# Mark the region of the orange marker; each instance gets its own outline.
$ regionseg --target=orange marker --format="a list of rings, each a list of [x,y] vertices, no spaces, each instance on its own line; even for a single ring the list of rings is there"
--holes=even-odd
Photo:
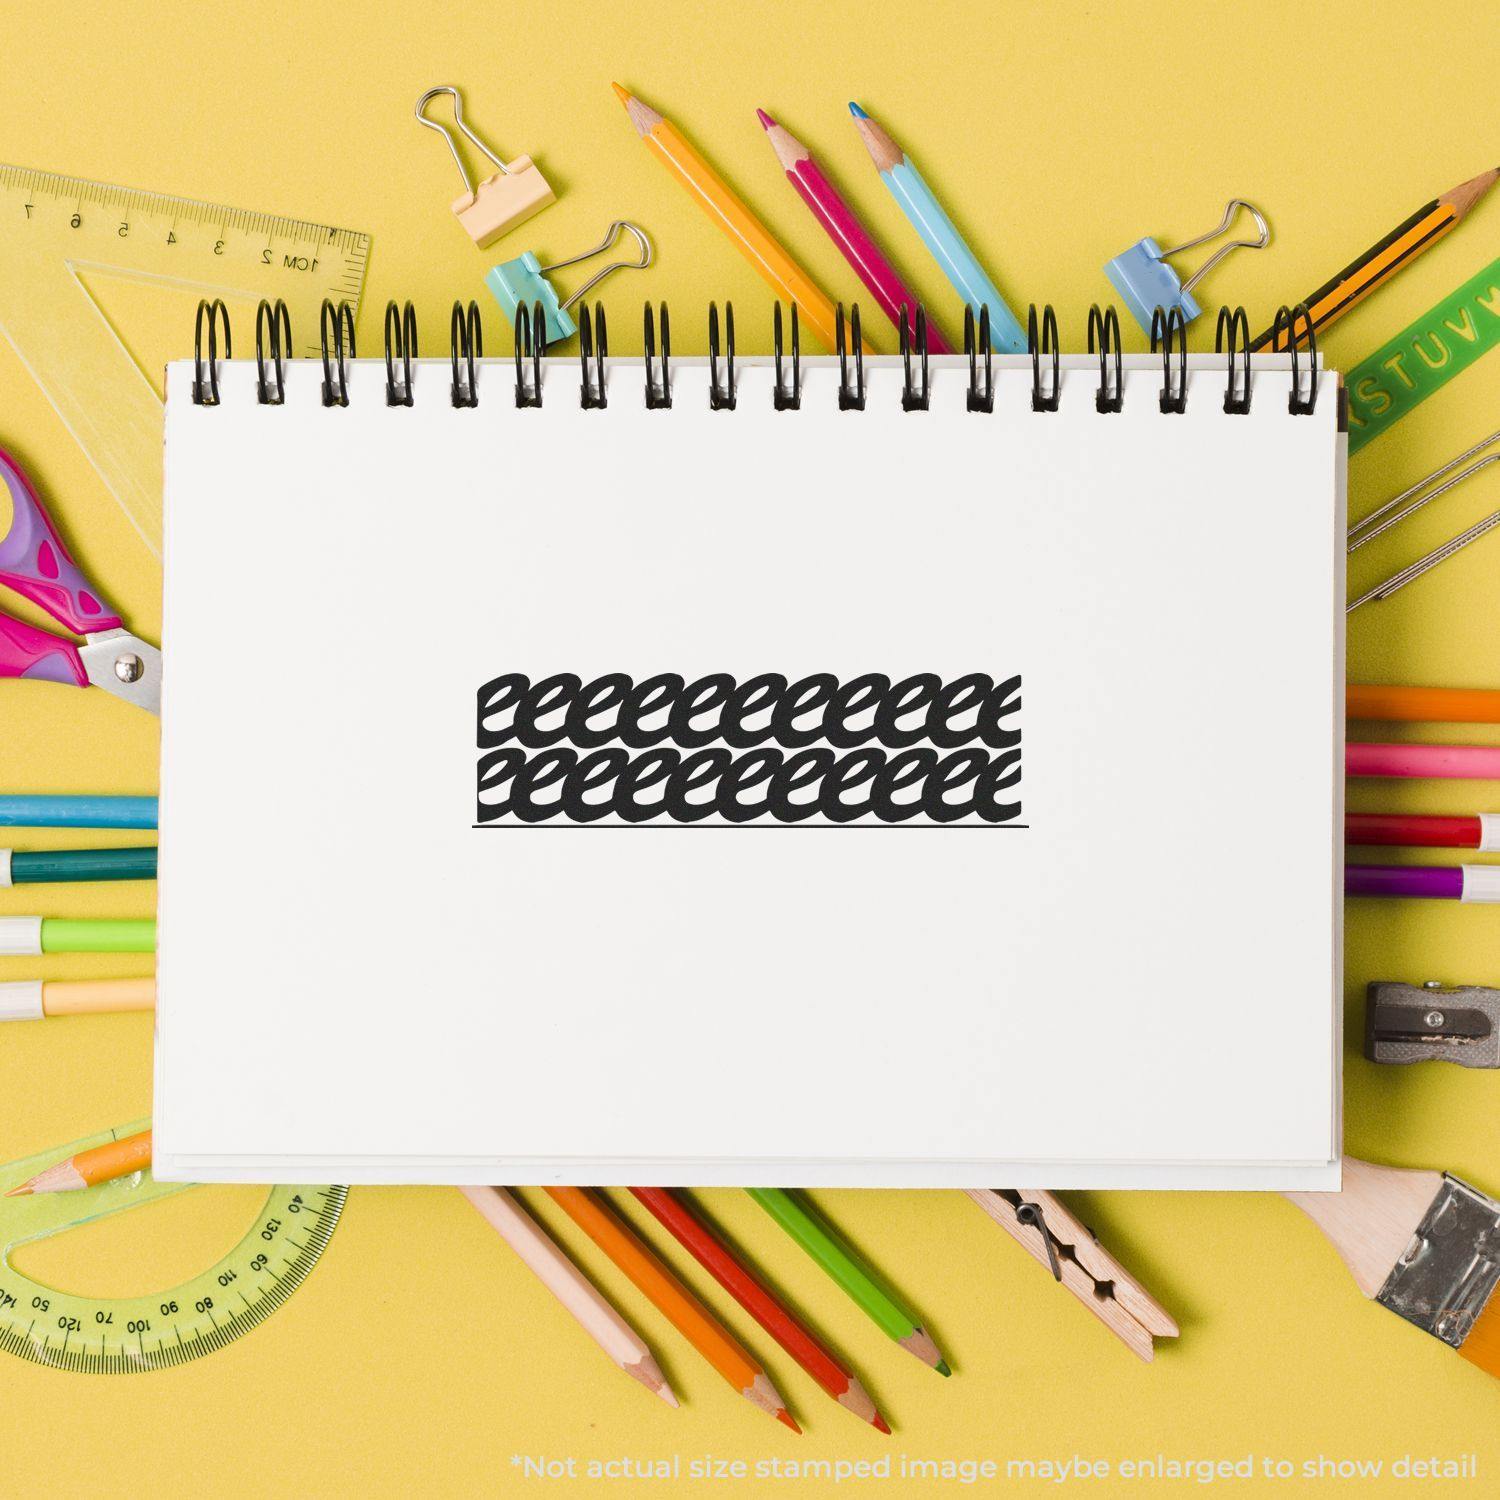
[[[149,1130],[84,1151],[46,1169],[19,1186],[8,1191],[7,1196],[76,1191],[148,1169],[152,1159],[152,1134]]]
[[[1347,718],[1386,721],[1477,723],[1500,723],[1500,690],[1382,685],[1349,684],[1346,691]]]
[[[712,219],[726,233],[779,297],[796,304],[802,319],[811,326],[828,350],[836,348],[836,306],[796,263],[753,212],[671,122],[616,82],[612,86],[642,139]],[[865,354],[875,353],[867,341],[863,341]]]
[[[549,1196],[739,1393],[797,1433],[801,1431],[761,1365],[626,1224],[614,1217],[599,1199],[578,1187],[547,1187]]]

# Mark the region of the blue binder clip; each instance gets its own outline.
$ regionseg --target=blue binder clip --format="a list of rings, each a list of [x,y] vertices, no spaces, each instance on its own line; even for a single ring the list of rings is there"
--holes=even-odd
[[[486,282],[508,319],[514,324],[518,306],[540,303],[544,311],[546,343],[557,343],[573,336],[578,328],[567,310],[609,274],[619,269],[644,269],[652,263],[653,251],[649,239],[639,227],[627,221],[614,221],[599,244],[573,257],[544,266],[533,252],[527,252],[516,259],[499,264],[487,273]],[[622,232],[631,235],[639,245],[640,259],[615,261],[601,269],[581,287],[564,300],[546,278],[552,272],[604,253],[614,245]]]
[[[1238,248],[1260,249],[1269,244],[1271,232],[1263,215],[1247,201],[1237,199],[1229,201],[1222,222],[1212,231],[1163,251],[1154,239],[1145,238],[1106,264],[1105,273],[1145,332],[1149,332],[1154,311],[1159,308],[1165,312],[1180,309],[1185,324],[1199,316],[1201,309],[1191,294],[1192,288],[1231,251]],[[1232,240],[1217,251],[1184,283],[1168,262],[1169,257],[1209,242],[1226,233],[1241,208],[1252,216],[1259,232],[1257,239]]]

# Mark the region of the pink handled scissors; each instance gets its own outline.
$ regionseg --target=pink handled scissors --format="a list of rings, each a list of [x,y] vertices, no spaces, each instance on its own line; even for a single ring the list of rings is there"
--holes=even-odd
[[[12,510],[11,526],[0,542],[0,582],[36,605],[65,627],[85,638],[82,646],[0,612],[0,675],[84,687],[97,685],[150,712],[160,714],[161,651],[126,631],[120,618],[78,568],[24,472],[9,454],[0,448],[0,478],[8,491]]]

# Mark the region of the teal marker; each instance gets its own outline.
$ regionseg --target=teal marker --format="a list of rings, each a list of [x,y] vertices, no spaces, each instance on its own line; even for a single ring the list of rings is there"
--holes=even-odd
[[[1000,353],[1026,353],[1028,346],[1027,333],[908,156],[856,102],[848,105],[858,130],[882,178],[963,301],[978,316],[980,308],[988,308],[992,345]]]

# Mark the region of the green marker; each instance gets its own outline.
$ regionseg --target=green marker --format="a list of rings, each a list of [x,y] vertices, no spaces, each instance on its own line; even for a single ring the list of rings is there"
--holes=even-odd
[[[156,921],[149,919],[91,920],[51,919],[35,916],[0,917],[0,956],[37,956],[50,953],[150,953],[156,950]]]
[[[89,850],[73,849],[42,851],[16,851],[0,848],[0,888],[12,885],[117,880],[151,880],[157,877],[157,848],[148,846]]]

